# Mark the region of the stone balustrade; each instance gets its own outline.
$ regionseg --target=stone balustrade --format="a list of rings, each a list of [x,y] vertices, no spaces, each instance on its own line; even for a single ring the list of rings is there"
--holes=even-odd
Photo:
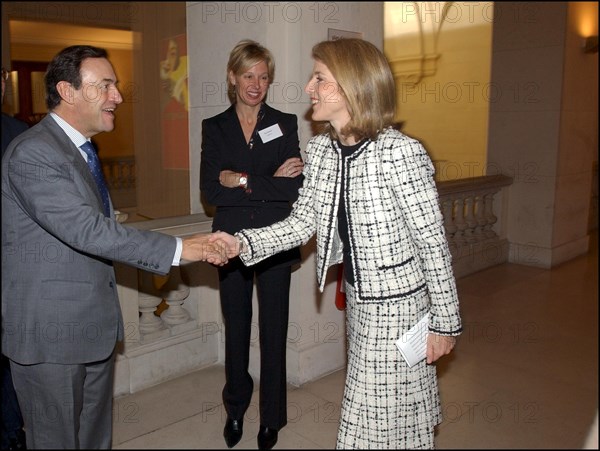
[[[484,176],[448,181],[437,182],[441,208],[444,218],[444,224],[449,245],[453,258],[453,268],[456,277],[461,277],[508,260],[508,241],[503,235],[500,219],[506,209],[502,208],[503,202],[507,202],[507,196],[503,196],[502,189],[509,186],[512,182],[512,178],[502,175]]]
[[[115,375],[115,395],[131,393],[183,374],[216,363],[219,357],[219,334],[221,321],[218,297],[217,269],[208,263],[198,262],[173,267],[167,276],[161,276],[115,262],[119,294],[124,321],[125,337],[117,356]],[[129,224],[140,229],[157,231],[174,236],[184,237],[193,234],[211,232],[211,220],[201,213],[184,217],[160,219]]]
[[[106,157],[101,159],[103,170],[113,203],[116,209],[130,208],[136,206],[136,164],[134,156],[125,156],[121,157]]]
[[[110,157],[102,158],[102,162],[103,170],[109,189],[128,189],[135,188],[136,182],[136,175],[135,156],[125,156],[123,157]]]

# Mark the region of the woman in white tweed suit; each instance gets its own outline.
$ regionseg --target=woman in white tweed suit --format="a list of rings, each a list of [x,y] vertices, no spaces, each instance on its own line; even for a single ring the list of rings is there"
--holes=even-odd
[[[317,233],[317,276],[320,289],[324,288],[326,271],[332,265],[344,262],[347,308],[348,367],[337,442],[337,449],[413,449],[434,447],[434,428],[441,420],[435,361],[452,350],[462,329],[454,276],[433,176],[434,168],[422,144],[392,128],[395,110],[394,80],[384,55],[372,44],[358,38],[321,42],[313,47],[314,70],[306,89],[312,104],[312,119],[326,124],[325,132],[309,140],[304,171],[304,185],[289,217],[268,227],[242,230],[232,236],[220,232],[213,239],[223,238],[231,248],[230,258],[239,254],[244,264],[254,264],[270,255],[305,243]],[[427,313],[429,317],[426,358],[410,368],[394,345],[396,341]]]

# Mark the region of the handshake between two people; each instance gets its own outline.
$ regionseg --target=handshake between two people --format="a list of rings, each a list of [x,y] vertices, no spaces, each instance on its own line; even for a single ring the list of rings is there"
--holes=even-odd
[[[181,261],[204,261],[218,266],[222,266],[228,263],[228,260],[239,255],[240,251],[240,245],[237,238],[225,232],[217,232],[213,233],[197,234],[192,236],[183,238],[182,241],[183,246],[181,257]]]

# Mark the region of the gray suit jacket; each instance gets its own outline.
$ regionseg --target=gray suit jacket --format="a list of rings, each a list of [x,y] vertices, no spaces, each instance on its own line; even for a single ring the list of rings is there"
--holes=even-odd
[[[139,230],[119,224],[115,219],[104,217],[101,199],[93,178],[79,151],[49,114],[42,121],[13,140],[2,159],[2,353],[20,364],[49,363],[73,364],[98,361],[110,356],[117,341],[123,338],[123,324],[112,261],[117,261],[161,274],[169,273],[176,247],[176,238],[159,233]]]

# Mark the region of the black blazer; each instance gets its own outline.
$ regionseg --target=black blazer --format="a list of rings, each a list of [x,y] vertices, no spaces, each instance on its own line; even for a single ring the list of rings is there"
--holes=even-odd
[[[217,207],[213,223],[213,231],[220,230],[232,234],[244,228],[255,228],[270,225],[287,217],[291,210],[292,203],[297,199],[303,179],[303,175],[293,178],[272,176],[283,162],[292,157],[301,157],[299,145],[297,117],[292,114],[287,114],[263,104],[261,108],[262,119],[259,120],[254,133],[252,148],[247,144],[234,105],[223,112],[202,122],[202,147],[200,173],[200,188],[206,202]],[[227,169],[248,174],[248,186],[246,190],[242,188],[226,188],[219,183],[219,172]],[[267,266],[290,265],[299,261],[300,257],[299,247],[268,258]],[[274,125],[278,125],[283,135],[265,143],[258,132]]]
[[[21,133],[28,129],[28,125],[24,122],[8,115],[2,112],[1,127],[1,135],[2,155],[4,154],[9,145],[13,138],[17,136]]]

